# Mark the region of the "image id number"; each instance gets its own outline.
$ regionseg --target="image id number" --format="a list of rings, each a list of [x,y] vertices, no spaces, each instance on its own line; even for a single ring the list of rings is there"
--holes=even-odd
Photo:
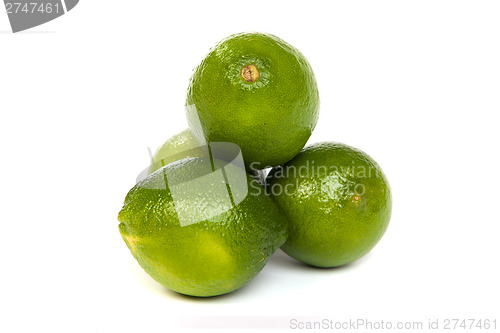
[[[59,13],[60,8],[59,7],[59,3],[54,4],[50,3],[16,3],[5,3],[6,9],[6,14],[13,14],[23,13],[27,14],[44,13],[50,14],[54,12],[55,13]]]

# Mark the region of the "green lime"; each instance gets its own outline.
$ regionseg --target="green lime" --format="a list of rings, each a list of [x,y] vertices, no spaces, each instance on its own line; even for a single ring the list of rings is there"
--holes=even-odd
[[[246,165],[258,169],[281,164],[293,158],[304,146],[311,134],[317,122],[319,110],[319,96],[314,74],[307,60],[299,50],[274,35],[260,33],[239,33],[231,36],[223,40],[214,47],[195,70],[191,78],[187,94],[186,109],[189,126],[197,138],[202,138],[209,142],[229,142],[237,144],[241,149]]]
[[[344,144],[325,142],[312,145],[306,148],[293,159],[282,166],[273,168],[267,178],[267,190],[287,217],[289,224],[289,238],[282,248],[291,257],[308,264],[319,267],[334,267],[344,265],[359,259],[370,251],[382,237],[389,224],[392,204],[389,184],[379,165],[364,152]]]
[[[201,157],[195,157],[173,162],[152,174],[131,189],[118,216],[120,233],[132,254],[145,271],[154,279],[171,290],[188,295],[202,297],[215,296],[231,292],[243,286],[259,273],[271,256],[286,241],[286,220],[272,200],[262,191],[254,191],[261,186],[240,167],[220,160]]]
[[[165,141],[157,150],[153,156],[149,169],[149,174],[150,174],[172,162],[189,157],[198,157],[206,155],[206,146],[204,146],[195,138],[190,130],[186,129]]]
[[[148,169],[148,175],[154,172],[170,163],[189,157],[209,157],[210,146],[205,144],[201,144],[193,135],[190,129],[187,129],[166,140],[157,150],[153,156],[151,163]],[[266,175],[265,170],[252,169],[248,167],[246,171],[262,185],[264,185]],[[220,159],[223,156],[219,156]]]

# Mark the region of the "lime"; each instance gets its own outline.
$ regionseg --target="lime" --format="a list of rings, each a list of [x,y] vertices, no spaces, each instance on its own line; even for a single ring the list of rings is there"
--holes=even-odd
[[[322,267],[334,267],[344,265],[359,259],[370,251],[382,237],[388,226],[391,214],[391,193],[387,179],[378,164],[364,152],[344,144],[325,142],[312,145],[306,148],[293,159],[282,166],[273,168],[267,178],[267,191],[286,215],[289,223],[289,238],[281,249],[293,258],[313,266]]]
[[[271,256],[286,241],[286,220],[272,200],[263,191],[255,191],[263,188],[240,167],[224,161],[202,157],[182,159],[171,163],[155,172],[131,189],[118,216],[120,233],[132,254],[145,271],[154,279],[171,290],[188,295],[202,297],[215,296],[231,292],[243,286],[259,273]]]
[[[197,157],[206,155],[206,148],[195,138],[190,130],[186,129],[170,138],[167,140],[158,148],[153,156],[149,169],[149,174],[150,174],[170,163],[188,157]]]
[[[196,137],[211,142],[229,142],[237,144],[241,149],[246,165],[256,169],[279,165],[293,158],[304,146],[311,134],[317,122],[319,110],[319,97],[315,76],[306,58],[294,47],[273,35],[261,33],[241,33],[230,36],[218,43],[195,69],[190,81],[186,102],[187,119],[190,127]]]

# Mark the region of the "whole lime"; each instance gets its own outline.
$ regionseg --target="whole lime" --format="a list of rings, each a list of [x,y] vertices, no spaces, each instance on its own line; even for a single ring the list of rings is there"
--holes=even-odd
[[[334,267],[344,265],[359,259],[370,251],[384,235],[390,221],[392,202],[389,184],[380,166],[364,152],[349,146],[338,143],[325,142],[312,145],[306,148],[293,159],[282,166],[273,168],[267,178],[267,191],[286,215],[289,223],[289,238],[282,248],[291,257],[308,264],[319,267]]]
[[[132,254],[145,271],[154,279],[169,289],[183,294],[202,297],[215,296],[231,292],[243,286],[259,273],[274,252],[286,241],[286,220],[272,200],[262,191],[254,191],[261,186],[238,166],[214,159],[198,157],[183,159],[169,164],[152,174],[132,188],[126,197],[124,205],[118,216],[120,233]]]
[[[256,169],[279,165],[293,158],[304,146],[316,125],[319,111],[319,96],[315,77],[310,65],[300,51],[276,36],[262,33],[240,33],[228,37],[216,45],[195,69],[190,81],[186,102],[186,109],[189,126],[195,136],[210,142],[218,141],[236,143],[241,149],[246,165]]]
[[[153,156],[149,169],[149,174],[150,174],[172,162],[189,157],[199,157],[207,155],[207,150],[193,135],[189,129],[186,129],[168,139],[158,148]]]
[[[211,148],[210,144],[201,143],[193,135],[190,129],[187,129],[169,138],[158,148],[153,156],[149,167],[147,171],[148,175],[169,164],[170,163],[189,157],[209,157],[211,152]],[[265,170],[255,169],[247,167],[246,171],[262,185],[264,185],[266,175]],[[220,159],[224,157],[220,153],[215,155]]]

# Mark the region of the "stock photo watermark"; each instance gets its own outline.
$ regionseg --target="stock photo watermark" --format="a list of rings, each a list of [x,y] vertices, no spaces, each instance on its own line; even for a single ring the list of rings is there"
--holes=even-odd
[[[8,16],[13,34],[14,33],[26,30],[43,24],[53,20],[65,14],[74,8],[78,4],[79,0],[9,0],[4,0],[5,12]]]
[[[273,196],[292,196],[299,191],[301,195],[310,196],[327,194],[339,198],[349,198],[352,202],[360,204],[366,192],[364,183],[367,178],[377,177],[377,169],[353,164],[329,166],[317,165],[312,161],[298,167],[279,167],[266,177],[270,179],[283,179],[290,180],[283,184],[277,183],[270,185],[264,179],[265,171],[254,168],[255,164],[245,165],[240,147],[234,143],[222,142],[212,142],[159,159],[156,159],[148,148],[151,161],[150,166],[141,172],[136,179],[136,183],[143,188],[164,190],[168,189],[177,212],[181,226],[187,226],[211,218],[228,211],[240,204],[248,196],[258,196],[262,195]],[[197,172],[186,177],[182,165],[187,159],[195,160],[197,165]],[[316,177],[321,180],[316,186],[301,188],[301,179],[311,179]],[[198,205],[189,204],[193,197],[205,203],[211,209],[200,209]],[[154,173],[157,181],[147,181],[149,176]],[[255,181],[248,181],[249,175],[253,175]]]
[[[178,327],[193,329],[269,329],[299,331],[408,331],[451,331],[497,331],[497,318],[430,318],[414,320],[407,320],[372,318],[358,318],[336,319],[329,317],[311,317],[263,316],[259,317],[255,316],[244,317],[240,316],[230,317],[218,316],[208,317],[201,316],[197,317],[180,317],[176,323]]]
[[[308,320],[304,319],[291,318],[289,321],[289,329],[296,330],[326,330],[349,331],[355,331],[359,330],[366,331],[384,331],[388,330],[407,331],[419,331],[448,330],[452,331],[459,330],[463,331],[470,330],[479,330],[492,331],[497,329],[497,319],[465,318],[439,318],[413,321],[413,320],[408,321],[386,320],[383,319],[377,320],[362,318],[352,319],[340,321],[328,318]]]
[[[279,183],[275,183],[271,185],[265,185],[265,193],[277,196],[281,195],[292,196],[300,185],[301,179],[325,178],[318,186],[301,189],[302,195],[315,195],[328,192],[346,195],[353,195],[356,201],[365,194],[366,190],[365,186],[362,181],[363,179],[375,177],[377,171],[372,167],[367,167],[358,165],[354,165],[354,161],[349,165],[336,165],[327,167],[323,165],[315,165],[314,161],[307,161],[306,164],[298,167],[293,166],[281,167],[276,168],[267,178],[272,179],[290,179],[294,180],[283,185]],[[254,195],[261,195],[262,187],[252,186]],[[249,168],[255,173],[255,170],[252,169],[252,163]]]

